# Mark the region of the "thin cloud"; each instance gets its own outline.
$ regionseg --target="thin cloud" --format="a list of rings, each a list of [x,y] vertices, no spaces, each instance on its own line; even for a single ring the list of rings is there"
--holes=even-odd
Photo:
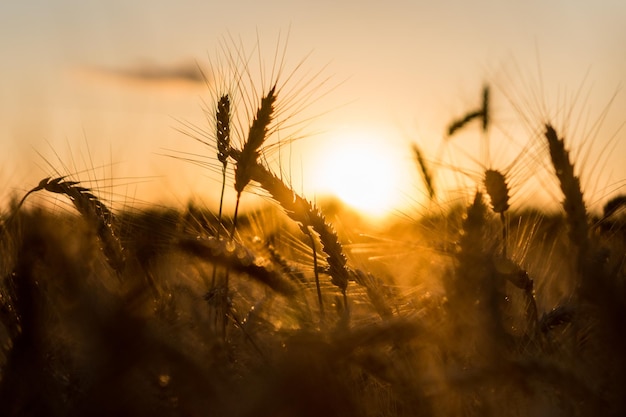
[[[132,67],[120,68],[94,67],[87,68],[80,72],[93,76],[114,80],[123,81],[139,82],[143,84],[166,85],[175,82],[183,82],[193,84],[200,84],[204,85],[206,81],[202,72],[195,62],[187,62],[170,66],[159,65],[152,63],[144,63]]]

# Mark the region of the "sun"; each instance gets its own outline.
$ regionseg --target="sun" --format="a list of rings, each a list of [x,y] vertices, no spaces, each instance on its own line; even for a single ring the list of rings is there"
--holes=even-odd
[[[402,193],[401,188],[405,182],[403,158],[397,147],[392,146],[383,136],[371,133],[356,131],[342,134],[333,139],[315,159],[314,187],[317,193],[334,195],[348,205],[369,216],[376,217],[382,217],[388,215],[400,206],[402,202]]]

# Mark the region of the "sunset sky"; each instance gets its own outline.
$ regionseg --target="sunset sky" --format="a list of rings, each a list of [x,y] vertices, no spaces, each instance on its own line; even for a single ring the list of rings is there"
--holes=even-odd
[[[626,120],[626,2],[622,1],[375,1],[181,1],[4,1],[0,3],[0,197],[21,194],[48,175],[71,173],[96,188],[112,180],[113,188],[102,188],[103,197],[112,199],[116,208],[145,202],[183,204],[192,195],[214,208],[220,185],[217,173],[170,156],[188,157],[185,153],[208,154],[208,149],[179,131],[191,125],[209,129],[203,109],[216,101],[214,86],[207,86],[194,72],[198,66],[209,74],[224,46],[234,49],[231,39],[253,52],[258,38],[263,64],[270,68],[277,47],[287,43],[285,71],[290,71],[307,58],[283,91],[296,98],[299,91],[310,94],[307,107],[295,114],[283,113],[295,122],[303,121],[303,138],[275,155],[295,189],[314,199],[331,190],[358,206],[384,201],[398,209],[426,204],[425,192],[416,170],[410,143],[418,143],[440,177],[440,185],[453,189],[475,182],[482,165],[511,170],[514,185],[524,188],[528,178],[537,172],[540,117],[552,115],[557,128],[569,127],[565,134],[579,159],[591,204],[626,191],[626,129],[619,128]],[[444,140],[447,124],[480,104],[483,85],[490,84],[492,96],[492,124],[488,136],[491,148],[488,162],[475,145],[485,140],[478,126],[468,126],[461,137]],[[617,91],[601,130],[594,135],[593,126]],[[526,123],[512,110],[507,95],[531,120]],[[527,188],[517,193],[520,202],[535,193]],[[521,149],[525,156],[508,168],[515,156]],[[364,194],[372,194],[373,201],[356,201]],[[344,190],[360,190],[355,198]],[[577,103],[569,117],[565,112]],[[321,83],[315,91],[306,88]]]

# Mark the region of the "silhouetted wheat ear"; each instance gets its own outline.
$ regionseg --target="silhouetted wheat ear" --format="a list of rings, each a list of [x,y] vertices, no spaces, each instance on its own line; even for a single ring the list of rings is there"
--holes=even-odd
[[[280,179],[263,166],[256,163],[251,171],[252,179],[260,184],[283,208],[289,217],[300,224],[301,228],[311,227],[318,235],[324,252],[327,256],[328,270],[332,283],[340,289],[345,296],[346,291],[351,274],[346,265],[347,260],[337,234],[332,226],[325,219],[321,212],[305,199],[297,194]]]
[[[482,127],[485,132],[488,130],[490,119],[490,93],[489,86],[484,86],[483,91],[483,105],[481,113],[482,119]]]
[[[501,214],[505,212],[509,207],[509,190],[505,175],[496,170],[487,169],[485,173],[484,182],[487,193],[491,200],[491,205],[494,212]]]
[[[573,166],[569,158],[569,153],[565,148],[563,139],[558,138],[556,131],[550,124],[546,124],[546,129],[545,136],[548,142],[551,159],[564,197],[562,204],[565,212],[569,229],[569,237],[571,242],[581,250],[581,256],[586,252],[588,245],[588,231],[587,214],[581,189],[579,179],[574,174]]]
[[[226,170],[228,162],[228,157],[231,149],[230,132],[230,100],[228,94],[222,96],[218,102],[216,112],[216,131],[217,153],[218,160],[222,163],[222,185],[220,199],[218,218],[219,226],[217,230],[217,236],[221,235],[221,229],[223,206],[223,202],[226,184]]]
[[[114,219],[113,213],[94,195],[90,189],[78,185],[78,181],[64,181],[65,177],[60,177],[53,179],[49,177],[44,179],[34,188],[27,192],[18,205],[18,209],[30,194],[43,190],[53,193],[66,195],[70,199],[77,210],[88,223],[95,228],[102,244],[102,250],[109,264],[116,272],[121,273],[124,268],[126,260],[122,246],[118,238],[116,237],[112,228],[112,223]]]
[[[482,192],[476,191],[472,204],[468,206],[466,214],[463,223],[461,236],[459,240],[457,257],[463,263],[470,259],[473,263],[477,259],[483,259],[485,256],[485,234],[487,215],[487,208],[485,204]],[[462,272],[467,272],[465,268],[461,268]],[[471,270],[474,266],[466,269]]]
[[[490,91],[488,85],[483,87],[482,104],[481,109],[469,112],[464,116],[452,122],[448,127],[448,136],[451,136],[471,121],[478,118],[482,118],[482,129],[486,132],[488,128],[490,120]]]
[[[272,120],[276,98],[275,91],[276,87],[275,84],[261,101],[261,105],[258,109],[255,118],[250,127],[248,137],[241,150],[235,172],[235,190],[240,194],[251,180],[251,169],[256,163],[259,155],[258,150],[266,139],[268,128]]]
[[[475,111],[468,113],[462,118],[456,120],[449,125],[448,130],[448,136],[451,136],[468,123],[473,120],[477,118],[482,117],[482,110],[478,111]]]
[[[430,172],[426,164],[421,151],[417,145],[413,143],[413,148],[422,177],[426,186],[431,200],[435,198],[435,191],[432,177]]]
[[[613,198],[606,203],[603,208],[603,220],[611,216],[617,212],[621,208],[626,208],[626,195],[620,195]]]
[[[505,212],[509,207],[509,190],[505,175],[496,170],[487,169],[485,173],[484,181],[486,190],[491,200],[491,206],[494,212],[500,215],[502,226],[502,255],[505,259],[507,256],[507,237],[508,233]]]
[[[220,162],[226,167],[230,148],[231,147],[230,136],[230,100],[228,95],[223,95],[218,102],[216,113],[216,126],[217,148],[217,155]]]

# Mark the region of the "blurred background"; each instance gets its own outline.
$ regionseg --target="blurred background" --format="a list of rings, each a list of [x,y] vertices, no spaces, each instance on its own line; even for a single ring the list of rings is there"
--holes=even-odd
[[[0,6],[0,199],[22,194],[46,176],[70,174],[93,187],[117,209],[154,204],[184,205],[191,197],[214,209],[217,205],[221,176],[211,150],[184,134],[196,127],[211,132],[208,120],[221,81],[212,77],[228,65],[223,52],[243,50],[251,56],[250,72],[264,67],[266,81],[276,56],[284,57],[285,97],[305,96],[305,108],[285,105],[282,116],[298,123],[298,129],[282,139],[303,137],[271,155],[296,190],[315,200],[331,193],[371,214],[406,212],[428,206],[427,194],[420,179],[410,144],[419,144],[436,176],[441,200],[454,201],[469,186],[474,188],[485,166],[510,171],[515,204],[559,201],[542,156],[541,125],[549,118],[565,135],[580,169],[590,204],[600,204],[626,187],[626,132],[621,127],[626,118],[626,96],[621,87],[626,80],[626,3],[622,1],[439,1],[315,1],[229,1],[27,1],[4,0]],[[490,85],[491,124],[488,133],[481,132],[479,124],[469,126],[452,139],[445,136],[449,123],[481,105],[482,88]],[[207,161],[209,168],[186,162],[185,158]],[[199,70],[211,76],[205,81]]]

